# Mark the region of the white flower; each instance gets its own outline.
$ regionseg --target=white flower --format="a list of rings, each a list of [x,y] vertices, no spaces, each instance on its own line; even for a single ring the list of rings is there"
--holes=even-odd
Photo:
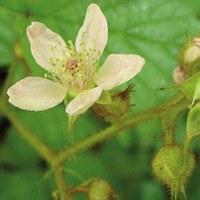
[[[95,73],[99,59],[107,42],[108,30],[106,18],[96,4],[91,4],[88,8],[84,22],[77,35],[75,47],[70,40],[67,45],[61,37],[47,28],[44,24],[37,22],[33,22],[27,29],[28,38],[31,45],[31,52],[37,63],[42,67],[48,71],[48,75],[44,78],[34,77],[28,77],[19,81],[8,90],[9,102],[22,109],[38,111],[47,109],[55,106],[63,101],[66,95],[73,97],[66,107],[66,112],[71,116],[76,116],[84,112],[99,99],[103,90],[110,90],[134,77],[142,68],[145,62],[143,58],[137,55],[113,54],[109,55],[100,69],[97,73]]]

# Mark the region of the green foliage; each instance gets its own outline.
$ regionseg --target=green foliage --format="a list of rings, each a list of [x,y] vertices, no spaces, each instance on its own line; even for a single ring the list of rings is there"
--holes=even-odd
[[[50,195],[45,192],[45,188],[42,181],[41,182],[41,177],[39,173],[35,168],[23,169],[17,168],[16,170],[12,170],[4,171],[6,170],[1,170],[0,175],[1,182],[0,183],[1,188],[0,186],[1,199],[8,199],[12,200],[27,199],[34,200],[36,197],[38,200],[42,200],[51,198]]]
[[[185,31],[194,34],[199,28],[198,20],[200,5],[198,0],[192,1],[168,0],[129,0],[125,1],[119,0],[97,0],[92,2],[98,3],[107,18],[109,26],[109,41],[100,63],[111,53],[136,53],[146,58],[146,64],[141,72],[135,79],[119,88],[124,89],[130,84],[136,84],[136,91],[131,98],[131,103],[136,105],[131,112],[143,110],[159,103],[171,95],[172,91],[156,92],[159,88],[172,82],[172,70],[178,65],[175,58],[178,50],[184,41]],[[159,195],[159,199],[167,199],[166,195],[159,185],[149,176],[151,155],[160,143],[154,136],[160,136],[161,129],[157,121],[127,130],[124,134],[105,145],[96,146],[85,155],[78,156],[77,160],[73,160],[68,164],[71,168],[85,178],[92,176],[98,176],[106,178],[123,199],[132,200],[134,195],[139,200],[156,199]],[[70,39],[75,40],[78,31],[83,21],[86,9],[92,1],[86,0],[57,0],[22,0],[0,0],[0,67],[9,67],[15,62],[16,73],[14,79],[16,81],[28,75],[37,76],[43,76],[45,72],[35,62],[30,52],[30,47],[26,35],[26,27],[33,21],[39,21],[44,23],[50,28],[61,35],[66,41]],[[51,177],[44,182],[42,179],[45,169],[39,165],[40,158],[16,133],[11,125],[5,132],[6,136],[0,145],[0,199],[11,200],[51,199],[51,194],[53,189]],[[55,150],[59,150],[69,144],[66,137],[67,121],[64,106],[60,106],[44,112],[28,112],[15,109],[20,119],[31,129],[47,144]],[[78,119],[74,131],[76,143],[90,134],[95,134],[99,129],[103,129],[107,125],[95,118],[94,114],[89,112]],[[14,62],[13,47],[17,41],[21,44],[24,59]],[[74,177],[69,179],[70,184],[77,184],[81,182]],[[192,110],[187,121],[197,115],[192,114],[198,111]],[[198,188],[194,194],[199,194]],[[192,189],[189,195],[195,192]],[[189,132],[193,131],[190,126]],[[183,121],[181,126],[185,126]],[[80,200],[85,197],[80,196]],[[195,199],[195,196],[190,199]]]

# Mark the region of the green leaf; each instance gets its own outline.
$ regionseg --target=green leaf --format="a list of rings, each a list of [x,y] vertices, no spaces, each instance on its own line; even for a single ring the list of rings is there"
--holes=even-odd
[[[12,20],[13,18],[9,16],[7,12],[0,7],[0,44],[0,67],[3,66],[10,64],[12,60],[13,52],[12,48],[15,40],[16,40],[17,35],[13,30],[12,24]]]
[[[196,136],[200,135],[200,103],[196,104],[190,111],[187,119],[187,136],[188,138],[192,138]]]
[[[33,150],[31,146],[18,135],[14,129],[9,129],[7,133],[7,136],[4,143],[2,144],[0,154],[0,161],[9,165],[10,165],[18,167],[30,167],[38,165],[40,158],[40,156]]]
[[[35,169],[31,169],[33,170],[22,171],[18,171],[12,172],[0,170],[0,181],[1,179],[0,186],[0,199],[5,200],[36,200],[34,199],[41,200],[46,200],[50,198],[51,194],[52,193],[46,193],[44,189],[43,183],[41,181],[41,177],[39,176],[39,172],[36,172]]]
[[[195,22],[197,23],[197,21],[194,17],[193,11],[179,1],[167,1],[161,0],[157,1],[153,0],[148,1],[143,0],[141,1],[128,1],[121,3],[116,3],[112,8],[112,14],[108,12],[108,18],[110,34],[108,46],[107,47],[109,52],[124,53],[134,53],[139,54],[145,58],[146,62],[141,73],[138,74],[137,77],[130,81],[131,83],[135,84],[136,93],[133,97],[133,102],[136,103],[136,109],[142,109],[153,106],[167,98],[172,93],[171,91],[158,93],[156,90],[163,86],[172,82],[172,73],[174,68],[177,67],[178,63],[176,63],[176,55],[185,38],[185,32],[189,32],[192,33],[196,31]]]

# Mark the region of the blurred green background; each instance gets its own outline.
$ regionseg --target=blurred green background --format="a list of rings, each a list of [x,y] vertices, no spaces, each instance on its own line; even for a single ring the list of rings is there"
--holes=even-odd
[[[146,59],[146,63],[141,73],[128,83],[123,85],[120,89],[125,88],[131,83],[135,84],[135,91],[131,98],[132,103],[137,105],[130,112],[138,112],[162,102],[173,95],[174,91],[156,91],[160,88],[172,82],[172,71],[177,66],[176,55],[178,50],[184,42],[185,33],[193,35],[200,31],[200,0],[100,0],[96,1],[74,0],[0,0],[0,82],[2,87],[8,70],[11,65],[15,65],[16,71],[13,83],[28,75],[43,76],[45,72],[35,62],[31,54],[26,34],[26,27],[33,21],[43,22],[50,28],[61,35],[66,41],[70,39],[75,40],[78,31],[83,22],[87,6],[93,2],[97,3],[101,8],[107,19],[109,27],[109,40],[100,62],[101,64],[110,53],[133,53],[141,55]],[[129,129],[118,136],[79,155],[75,159],[67,163],[66,169],[75,171],[80,177],[75,176],[66,171],[66,175],[69,185],[81,184],[81,179],[86,180],[91,177],[102,178],[109,182],[117,193],[125,200],[166,200],[170,198],[168,193],[154,177],[151,172],[151,161],[154,154],[163,143],[163,134],[159,121],[155,120]],[[52,192],[55,188],[53,178],[51,177],[44,179],[44,174],[48,169],[45,162],[16,132],[4,116],[0,112],[0,200],[52,200]],[[61,149],[67,145],[66,132],[67,122],[64,105],[62,104],[55,108],[41,112],[29,112],[14,108],[21,120],[26,124],[47,144],[57,151]],[[103,129],[109,125],[96,118],[93,112],[89,111],[80,117],[75,125],[75,142],[80,140]],[[195,153],[197,162],[196,168],[187,188],[188,200],[195,200],[200,199],[200,138],[192,142],[192,149]],[[183,142],[185,134],[185,124],[187,113],[183,113],[179,118],[176,131],[177,144]],[[23,59],[16,60],[13,53],[13,48],[17,41],[22,47]],[[88,198],[80,194],[77,199],[83,200]]]

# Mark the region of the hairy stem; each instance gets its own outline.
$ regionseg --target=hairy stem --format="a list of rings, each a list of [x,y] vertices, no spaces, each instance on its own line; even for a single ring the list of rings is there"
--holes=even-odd
[[[129,116],[125,119],[119,124],[116,124],[111,126],[106,129],[95,134],[76,144],[71,146],[66,149],[59,152],[56,158],[57,161],[62,162],[74,156],[74,154],[84,151],[93,146],[97,143],[102,142],[112,137],[126,129],[137,124],[157,118],[162,118],[167,112],[171,112],[171,110],[178,106],[181,102],[179,112],[182,110],[186,109],[188,104],[188,100],[181,94],[178,94],[164,103],[146,111]],[[183,104],[183,100],[184,98],[184,102]]]
[[[118,125],[114,125],[96,134],[91,136],[75,145],[73,145],[66,149],[62,151],[58,154],[57,159],[61,161],[65,160],[73,156],[74,154],[79,153],[91,147],[97,143],[101,142],[112,137],[120,132],[125,129],[131,126],[142,122],[148,120],[158,117],[159,114],[152,113],[148,112],[140,114],[136,115],[138,116],[134,119],[134,123],[132,120],[128,121],[128,120],[123,123],[124,124]]]
[[[189,103],[189,101],[183,96],[179,95],[171,99],[169,103],[165,105],[164,104],[160,107],[164,107],[168,108],[160,113],[162,113],[161,120],[162,128],[164,132],[164,135],[165,145],[170,145],[174,144],[175,140],[174,136],[174,132],[176,127],[176,121],[178,117],[179,113],[186,109]]]

